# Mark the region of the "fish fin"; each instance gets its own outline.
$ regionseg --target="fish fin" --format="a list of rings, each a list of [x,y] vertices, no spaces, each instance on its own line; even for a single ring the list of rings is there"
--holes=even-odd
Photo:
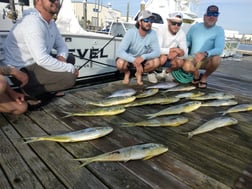
[[[156,115],[154,114],[147,114],[146,117],[147,115],[147,119],[151,119],[156,117]]]
[[[27,138],[23,138],[24,142],[24,144],[35,142],[39,141],[41,140],[37,137],[25,137]]]
[[[62,113],[67,114],[61,118],[65,118],[73,116],[73,114],[69,112],[65,111],[62,111]]]
[[[132,123],[128,122],[129,123],[124,122],[124,124],[123,122],[121,127],[130,127],[134,126]]]
[[[147,160],[155,156],[151,155],[146,157],[142,160]]]

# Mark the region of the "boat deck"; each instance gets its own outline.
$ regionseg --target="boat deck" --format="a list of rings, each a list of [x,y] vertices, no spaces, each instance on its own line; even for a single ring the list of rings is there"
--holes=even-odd
[[[195,136],[190,139],[180,133],[192,130],[208,120],[221,115],[221,111],[225,110],[229,107],[202,107],[190,113],[182,114],[188,118],[189,122],[178,127],[120,127],[122,122],[146,120],[145,114],[156,112],[170,105],[158,105],[134,107],[127,108],[124,113],[114,116],[76,117],[62,118],[64,111],[77,112],[85,109],[85,100],[100,100],[117,90],[125,88],[120,81],[116,81],[67,91],[64,97],[58,98],[38,111],[32,111],[20,116],[12,116],[5,114],[0,114],[0,188],[54,188],[91,188],[96,189],[109,188],[120,189],[118,188],[143,189],[151,188],[160,189],[186,188],[205,189],[215,189],[238,188],[247,189],[252,188],[252,126],[252,112],[233,113],[228,115],[238,119],[238,124]],[[242,62],[224,61],[221,67],[209,79],[209,85],[205,92],[222,91],[235,95],[235,99],[240,103],[251,103],[252,92],[251,73],[252,62],[244,60]],[[89,157],[120,148],[137,144],[150,142],[161,143],[168,147],[170,151],[147,160],[137,160],[125,162],[95,162],[79,169],[81,162],[71,160],[74,158]],[[87,142],[67,143],[61,143],[46,141],[24,144],[22,138],[24,137],[48,135],[99,126],[111,126],[115,130],[107,136]],[[128,87],[140,90],[134,80]],[[173,95],[182,92],[171,92],[167,95]],[[150,85],[145,80],[145,86]]]

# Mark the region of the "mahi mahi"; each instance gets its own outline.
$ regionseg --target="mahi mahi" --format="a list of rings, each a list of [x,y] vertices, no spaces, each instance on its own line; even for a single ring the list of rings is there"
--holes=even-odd
[[[228,109],[227,111],[223,112],[223,116],[224,115],[228,113],[234,113],[238,112],[251,111],[252,109],[252,104],[239,104],[241,105],[237,105]]]
[[[208,121],[199,127],[194,130],[190,132],[188,132],[188,138],[190,138],[195,135],[201,134],[206,132],[211,131],[217,128],[233,125],[238,123],[238,122],[235,118],[229,117],[218,117],[213,119],[209,121]]]
[[[82,158],[74,159],[83,162],[80,166],[81,167],[85,166],[90,163],[95,162],[104,162],[119,161],[123,161],[125,162],[131,160],[135,160],[142,159],[146,160],[158,155],[159,155],[168,151],[168,148],[161,144],[152,143],[149,143],[145,144],[141,144],[127,147],[119,149],[96,156],[87,158]]]
[[[150,118],[149,119],[160,116],[165,115],[180,114],[184,112],[189,112],[193,111],[197,109],[201,106],[201,102],[199,101],[189,101],[191,102],[187,102],[182,104],[172,106],[162,110],[156,113],[146,115]]]
[[[219,100],[214,100],[207,102],[202,103],[201,107],[202,106],[213,106],[217,107],[222,106],[229,106],[238,104],[238,102],[234,100],[228,99],[223,99]]]
[[[104,107],[96,108],[89,110],[88,110],[81,112],[74,113],[68,112],[64,112],[66,115],[67,113],[67,115],[63,117],[63,118],[75,116],[105,116],[116,115],[122,113],[126,110],[123,106],[114,106],[110,107]]]
[[[230,99],[235,98],[235,96],[230,94],[226,94],[221,92],[214,92],[216,93],[211,93],[196,97],[191,97],[188,99],[195,100],[206,100],[221,99]]]
[[[142,92],[136,95],[136,98],[144,98],[152,96],[158,93],[159,89],[155,88],[153,89],[149,89],[145,90]]]
[[[168,92],[172,92],[172,91],[176,92],[181,91],[190,91],[196,88],[196,87],[191,85],[187,86],[182,85],[178,86],[168,89],[162,92],[164,92],[164,93]]]
[[[120,97],[124,96],[125,97],[132,96],[136,94],[136,90],[131,88],[126,88],[128,89],[124,89],[118,90],[114,92],[110,95],[106,98],[109,98]]]
[[[150,86],[147,87],[147,89],[155,88],[160,89],[167,89],[172,88],[178,85],[178,83],[172,82],[164,82],[160,83]]]
[[[147,126],[151,127],[168,126],[172,126],[174,127],[179,126],[187,122],[188,122],[188,118],[187,118],[183,116],[177,115],[179,116],[170,116],[157,118],[143,121],[138,122],[134,122],[122,123],[124,126],[122,127],[139,126]]]
[[[175,97],[180,98],[188,98],[201,96],[205,94],[206,93],[198,91],[196,92],[189,92],[176,95]]]
[[[87,101],[86,104],[91,105],[102,107],[111,106],[125,104],[132,102],[137,98],[134,96],[130,96],[128,97],[118,97],[110,98],[95,102],[96,101]]]
[[[46,141],[65,142],[75,142],[91,140],[99,138],[104,136],[107,135],[113,131],[113,128],[111,127],[94,127],[92,128],[87,128],[80,130],[66,133],[54,135],[37,137],[30,137],[24,138],[24,143],[28,143],[40,141]]]
[[[146,99],[137,100],[131,103],[124,105],[126,107],[131,107],[140,106],[147,105],[160,104],[164,105],[165,104],[169,104],[174,103],[179,101],[181,99],[174,97],[152,97],[154,98],[150,98],[146,100]]]

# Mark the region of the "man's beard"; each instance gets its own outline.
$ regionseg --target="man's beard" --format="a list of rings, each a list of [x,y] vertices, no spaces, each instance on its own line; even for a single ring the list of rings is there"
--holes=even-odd
[[[151,28],[148,28],[148,29],[142,26],[140,26],[143,31],[147,32],[151,30]]]

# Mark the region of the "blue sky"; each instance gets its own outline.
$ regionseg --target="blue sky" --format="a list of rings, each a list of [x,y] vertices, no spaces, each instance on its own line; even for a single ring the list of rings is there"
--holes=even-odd
[[[221,13],[218,20],[218,25],[220,25],[225,29],[232,30],[236,30],[240,32],[241,34],[246,33],[252,34],[252,0],[199,0],[199,4],[194,11],[195,12],[201,17],[204,13],[208,5],[213,4],[217,5],[218,6]],[[112,3],[112,8],[121,11],[123,16],[126,16],[127,6],[127,5],[129,1],[130,9],[129,14],[130,16],[134,16],[139,9],[141,0],[87,0],[87,2],[102,2],[103,5],[107,5],[108,3]],[[147,0],[144,1],[147,2]]]

